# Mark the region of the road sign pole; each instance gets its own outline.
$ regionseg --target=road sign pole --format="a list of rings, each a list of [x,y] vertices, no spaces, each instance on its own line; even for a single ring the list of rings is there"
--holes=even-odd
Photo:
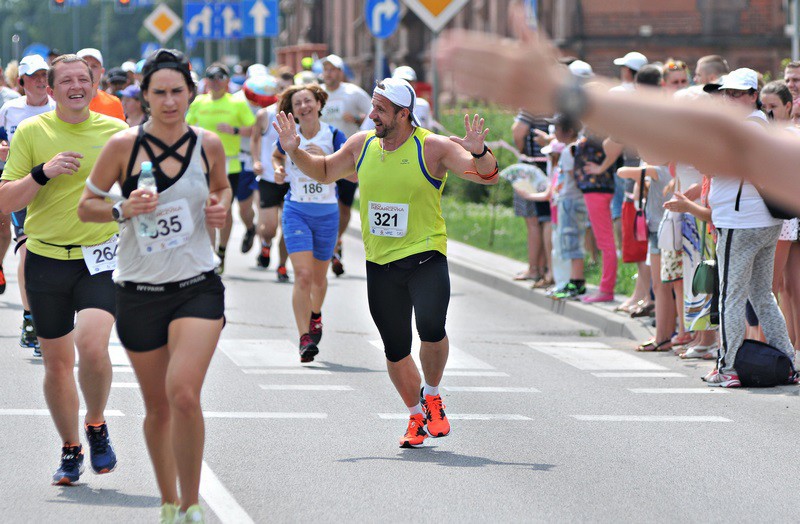
[[[440,110],[439,105],[439,77],[437,69],[436,53],[434,51],[431,55],[432,90],[432,100],[434,121],[439,122],[439,114]],[[439,33],[439,31],[433,31],[433,39],[431,49],[436,50]]]
[[[256,62],[263,65],[264,51],[264,38],[260,36],[256,38]]]
[[[383,39],[375,38],[375,61],[374,74],[376,82],[383,80],[383,72],[384,50],[384,43]]]
[[[74,5],[72,7],[72,33],[73,31],[72,45],[75,52],[80,49],[79,36],[79,27],[78,6]]]
[[[212,42],[208,39],[204,39],[204,58],[206,66],[210,65],[212,62],[212,51],[211,46]]]

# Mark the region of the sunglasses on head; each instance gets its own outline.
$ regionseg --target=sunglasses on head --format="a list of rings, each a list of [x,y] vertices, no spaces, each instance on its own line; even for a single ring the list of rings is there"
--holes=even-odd
[[[671,60],[666,62],[664,66],[667,71],[684,70],[688,70],[688,65],[684,62],[680,60]]]

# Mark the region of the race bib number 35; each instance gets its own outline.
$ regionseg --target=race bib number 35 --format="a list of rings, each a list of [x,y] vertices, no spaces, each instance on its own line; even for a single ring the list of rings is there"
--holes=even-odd
[[[117,244],[118,236],[114,235],[113,237],[104,243],[92,246],[82,246],[84,260],[91,275],[106,271],[113,271],[117,265]]]
[[[407,234],[409,204],[373,202],[369,201],[369,210],[370,232],[374,236],[394,237],[398,238],[403,237]]]
[[[187,199],[180,199],[175,201],[159,205],[156,209],[156,231],[150,236],[146,237],[136,236],[140,251],[144,255],[162,252],[186,244],[189,240],[194,230],[194,224]],[[137,216],[134,221],[138,220]]]

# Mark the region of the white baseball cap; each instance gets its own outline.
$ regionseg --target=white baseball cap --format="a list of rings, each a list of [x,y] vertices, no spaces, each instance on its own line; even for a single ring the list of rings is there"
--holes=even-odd
[[[268,68],[264,64],[256,63],[249,66],[246,72],[246,78],[256,77],[269,76]]]
[[[618,66],[624,66],[637,72],[642,67],[648,63],[647,58],[642,54],[638,52],[628,52],[625,56],[620,58],[616,58],[613,63]]]
[[[726,75],[719,87],[720,90],[730,89],[733,90],[758,90],[758,73],[752,69],[746,68],[741,68],[733,71]]]
[[[594,73],[591,65],[584,61],[580,60],[576,60],[570,63],[568,67],[573,76],[580,78],[590,78],[594,76]]]
[[[103,58],[102,54],[98,49],[94,48],[85,48],[80,50],[76,53],[78,57],[82,58],[91,57],[95,59],[99,62],[102,67],[103,65]]]
[[[39,54],[34,54],[22,58],[19,63],[19,76],[27,75],[31,75],[40,70],[48,70],[49,67],[46,61]]]
[[[411,116],[413,126],[422,127],[414,112],[416,101],[416,94],[413,88],[406,80],[394,78],[387,78],[376,84],[373,94],[383,96],[396,105],[410,110]]]
[[[136,64],[132,61],[127,61],[122,63],[120,67],[124,72],[129,73],[127,72],[135,73],[136,69]]]
[[[344,63],[343,59],[339,56],[335,54],[330,54],[323,59],[321,63],[330,63],[334,67],[341,70],[344,70]]]
[[[412,67],[408,66],[399,66],[392,72],[392,78],[405,80],[409,82],[413,82],[417,81],[417,77],[416,73]]]

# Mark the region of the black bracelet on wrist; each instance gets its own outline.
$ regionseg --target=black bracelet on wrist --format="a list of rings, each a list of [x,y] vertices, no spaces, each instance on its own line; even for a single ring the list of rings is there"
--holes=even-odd
[[[237,127],[233,127],[233,133],[234,135],[238,135],[240,133],[240,129]]]
[[[473,157],[477,159],[481,158],[487,154],[490,150],[487,145],[484,144],[484,148],[482,152],[479,154],[471,153]]]
[[[31,176],[35,182],[41,186],[44,186],[49,180],[49,179],[44,172],[44,165],[43,163],[34,167],[30,172]]]

